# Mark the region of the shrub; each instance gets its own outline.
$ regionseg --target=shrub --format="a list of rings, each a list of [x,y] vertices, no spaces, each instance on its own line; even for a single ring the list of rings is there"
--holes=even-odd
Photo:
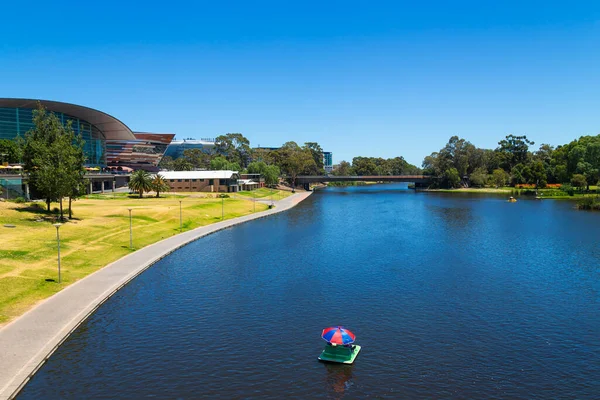
[[[58,207],[54,207],[52,210],[52,212],[56,214],[60,213],[60,211]]]
[[[20,196],[18,197],[16,197],[13,201],[16,203],[24,203],[26,202],[25,198],[24,198]]]
[[[219,194],[216,196],[219,198],[227,198],[231,197],[227,194],[223,193]]]
[[[582,210],[600,210],[600,196],[596,196],[594,197],[585,197],[578,201],[578,208]]]
[[[561,184],[560,190],[561,190],[566,193],[570,196],[573,196],[575,191],[573,187],[569,184],[563,184],[562,186]]]

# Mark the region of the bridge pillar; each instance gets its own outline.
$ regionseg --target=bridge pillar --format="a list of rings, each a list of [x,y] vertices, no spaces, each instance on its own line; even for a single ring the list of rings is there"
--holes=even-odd
[[[115,186],[116,184],[114,178],[112,181],[112,192],[115,192]]]
[[[91,179],[89,182],[89,193],[87,194],[92,194],[93,192],[93,184]]]
[[[25,196],[26,200],[30,200],[29,184],[27,183],[26,182],[24,186],[25,190]]]
[[[304,183],[303,186],[304,186],[304,190],[309,191],[310,191],[310,184],[308,183]]]

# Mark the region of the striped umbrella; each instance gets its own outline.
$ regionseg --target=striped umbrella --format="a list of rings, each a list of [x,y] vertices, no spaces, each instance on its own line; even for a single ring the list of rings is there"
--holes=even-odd
[[[357,337],[352,332],[345,328],[340,326],[333,327],[325,328],[322,333],[322,338],[327,341],[331,343],[342,345],[353,343]]]

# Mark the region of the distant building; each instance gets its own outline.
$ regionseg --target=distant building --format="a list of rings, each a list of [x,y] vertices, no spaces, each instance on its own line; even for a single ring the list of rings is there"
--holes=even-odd
[[[223,170],[225,171],[161,171],[160,175],[166,180],[170,187],[170,191],[177,192],[235,192],[239,191],[239,182],[240,176],[237,171]]]
[[[174,140],[170,143],[165,152],[165,156],[169,156],[174,159],[182,157],[185,150],[192,149],[198,149],[202,151],[207,153],[211,153],[215,151],[216,143],[214,138],[207,138],[203,139],[192,139]]]
[[[333,171],[333,165],[332,152],[323,152],[323,160],[325,172],[329,174]]]
[[[127,167],[135,170],[142,169],[153,172],[158,171],[158,165],[175,134],[163,134],[134,132],[135,140],[111,139],[106,141],[106,158],[108,166],[113,167]]]
[[[75,134],[80,135],[84,141],[85,165],[89,167],[105,168],[109,165],[114,166],[123,166],[154,171],[164,152],[174,136],[173,134],[161,134],[135,133],[126,125],[115,117],[98,110],[79,105],[55,101],[32,99],[6,98],[0,98],[0,139],[14,140],[18,137],[24,137],[25,133],[34,128],[33,115],[39,104],[57,117],[62,124],[66,126],[69,122]]]

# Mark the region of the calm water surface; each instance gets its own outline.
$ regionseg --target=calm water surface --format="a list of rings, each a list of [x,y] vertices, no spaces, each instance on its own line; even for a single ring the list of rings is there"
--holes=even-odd
[[[19,399],[158,398],[537,398],[600,398],[600,213],[577,212],[569,202],[524,200],[509,204],[504,198],[415,193],[396,185],[321,190],[289,212],[220,232],[195,242],[159,262],[107,302],[65,342],[24,389]],[[342,324],[354,331],[363,350],[353,366],[329,365],[316,361],[324,343],[319,334],[325,326]]]

